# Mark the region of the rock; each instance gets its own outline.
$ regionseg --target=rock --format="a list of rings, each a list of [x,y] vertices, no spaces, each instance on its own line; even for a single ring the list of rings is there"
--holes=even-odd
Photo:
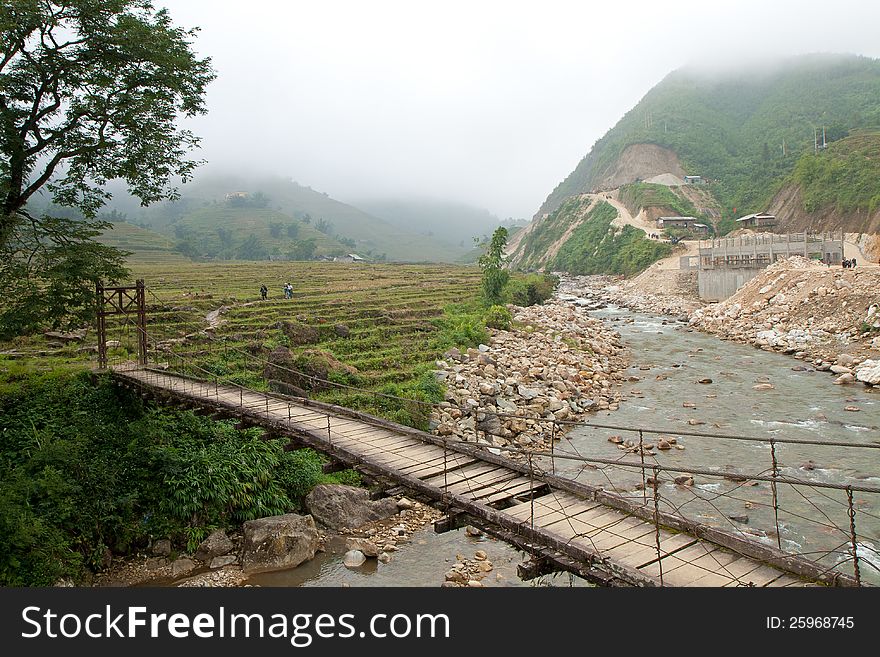
[[[709,384],[713,383],[713,380],[710,378],[703,378],[698,381],[698,383],[703,384]]]
[[[859,367],[855,374],[856,378],[860,381],[872,385],[880,385],[880,360],[866,359]]]
[[[481,550],[477,550],[475,553],[474,557],[476,560],[483,561],[487,559],[487,554],[485,551]]]
[[[409,510],[414,507],[414,503],[406,497],[401,497],[397,502],[397,507],[402,510]]]
[[[473,588],[479,588],[483,587],[483,584],[478,580],[472,579],[467,581],[467,586]]]
[[[153,555],[161,556],[166,557],[170,555],[172,550],[172,545],[170,540],[166,539],[161,539],[154,542],[151,548],[151,551]]]
[[[171,567],[171,573],[173,577],[179,577],[187,574],[195,570],[196,566],[195,562],[191,559],[186,557],[181,557],[172,562]]]
[[[693,409],[697,408],[696,404],[691,402],[683,402],[682,405],[683,408],[688,408]]]
[[[220,556],[215,557],[210,561],[209,566],[212,570],[222,568],[226,566],[235,564],[237,561],[237,557],[234,555],[230,555],[226,555]]]
[[[517,387],[518,393],[523,399],[528,400],[532,400],[540,395],[540,391],[521,385]]]
[[[835,379],[833,383],[839,385],[855,383],[856,379],[854,375],[850,373],[845,373]]]
[[[734,522],[743,524],[747,524],[749,521],[749,515],[732,515],[727,517]]]
[[[697,419],[692,418],[687,421],[688,424],[693,426],[704,425],[706,421],[702,421]]]
[[[384,551],[379,554],[378,559],[379,562],[385,564],[390,562],[391,560],[391,555]]]
[[[659,439],[657,445],[657,449],[660,450],[667,450],[672,449],[672,445],[667,441],[663,439]]]
[[[81,329],[69,332],[48,331],[43,334],[48,338],[59,340],[63,342],[78,342],[84,340],[87,333],[87,329]]]
[[[613,444],[622,444],[624,441],[622,437],[618,435],[616,435],[608,437],[608,442],[612,443]]]
[[[346,547],[348,551],[358,551],[366,557],[372,557],[374,558],[379,556],[379,551],[377,546],[373,541],[363,538],[353,537],[346,540]]]
[[[768,383],[760,383],[753,386],[753,390],[763,391],[775,389],[775,385]]]
[[[476,423],[476,429],[485,433],[496,435],[500,433],[502,429],[501,419],[496,414],[487,414],[484,420]]]
[[[852,374],[852,370],[850,367],[846,367],[841,365],[833,365],[829,368],[832,373],[837,374]]]
[[[334,333],[339,337],[345,338],[349,337],[350,333],[349,327],[345,324],[340,323],[334,326]]]
[[[454,568],[445,573],[445,581],[450,582],[465,584],[468,582],[468,577],[462,572]]]
[[[376,501],[371,501],[367,490],[351,486],[332,484],[322,484],[315,487],[305,499],[306,508],[318,522],[334,530],[355,529],[368,523],[389,518],[398,512],[398,504],[392,497]]]
[[[685,474],[674,478],[674,483],[678,485],[685,486],[694,486],[694,479],[693,475],[689,474]]]
[[[158,557],[153,557],[146,560],[145,567],[149,571],[157,570],[167,565],[167,561],[164,557],[160,556]]]
[[[854,357],[849,354],[840,354],[835,361],[836,365],[842,366],[847,368],[851,368],[854,364]]]
[[[478,537],[483,536],[483,532],[479,529],[470,525],[468,525],[465,529],[466,534],[471,537]]]
[[[844,407],[845,412],[846,411],[854,412],[858,412],[862,409],[856,406],[849,405]]]
[[[202,561],[207,562],[216,557],[227,554],[232,550],[234,546],[232,542],[223,530],[216,530],[209,535],[199,546],[194,556],[195,559]]]
[[[346,567],[351,568],[358,568],[366,562],[366,556],[359,550],[350,550],[345,553],[343,562]]]
[[[313,558],[318,546],[318,534],[313,517],[291,514],[267,517],[245,522],[243,526],[244,536],[242,547],[241,560],[243,570],[248,573],[296,567],[300,564]]]

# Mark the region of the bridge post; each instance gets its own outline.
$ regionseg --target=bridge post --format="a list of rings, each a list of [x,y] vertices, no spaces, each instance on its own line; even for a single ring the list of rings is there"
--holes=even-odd
[[[137,319],[136,323],[138,334],[138,364],[143,367],[147,365],[147,343],[146,320],[145,285],[143,278],[136,281],[136,297]]]
[[[855,577],[856,586],[861,587],[859,556],[857,550],[857,537],[855,525],[855,512],[853,500],[853,494],[852,487],[848,486],[846,490],[848,502],[848,511],[850,522],[850,536],[853,559],[854,579]]]
[[[638,432],[639,436],[639,448],[641,464],[643,498],[643,502],[647,504],[647,486],[645,466],[644,446],[643,432],[640,428]]]
[[[653,468],[653,486],[654,508],[655,541],[658,559],[660,586],[664,586],[663,575],[663,565],[660,544],[659,504],[658,477],[659,471],[656,465]]]
[[[99,368],[103,370],[107,368],[106,325],[104,311],[104,288],[103,281],[96,281],[96,324],[98,343],[98,358]]]
[[[778,476],[778,466],[775,448],[775,442],[772,437],[770,440],[771,451],[772,473],[773,481],[771,481],[771,489],[774,512],[777,541],[777,546],[781,551],[781,539],[778,515],[778,504],[777,485],[775,480]]]

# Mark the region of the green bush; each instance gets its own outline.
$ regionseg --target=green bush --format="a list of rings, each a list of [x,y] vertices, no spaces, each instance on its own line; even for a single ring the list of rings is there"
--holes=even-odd
[[[512,322],[512,315],[508,309],[504,306],[496,305],[492,305],[486,312],[484,318],[484,322],[487,327],[503,330],[509,330]]]
[[[562,246],[553,262],[553,268],[580,275],[593,274],[616,274],[633,275],[643,270],[655,261],[672,254],[672,245],[645,238],[645,232],[627,225],[618,230],[610,223],[617,215],[616,209],[604,202],[596,206],[589,214],[586,220],[573,231],[570,237]]]
[[[144,408],[139,398],[113,385],[107,377],[93,384],[87,373],[48,373],[5,382],[0,399],[0,575],[0,586],[49,586],[62,577],[80,578],[86,567],[97,571],[107,550],[122,554],[147,545],[154,538],[170,537],[192,550],[212,528],[232,525],[248,519],[291,511],[315,484],[326,480],[321,471],[322,457],[307,450],[285,452],[281,440],[265,441],[259,430],[237,431],[229,422],[217,422],[186,411]]]
[[[558,277],[550,274],[529,274],[524,276],[518,275],[509,282],[506,289],[506,297],[509,303],[519,306],[525,307],[542,303],[551,297],[559,282]]]

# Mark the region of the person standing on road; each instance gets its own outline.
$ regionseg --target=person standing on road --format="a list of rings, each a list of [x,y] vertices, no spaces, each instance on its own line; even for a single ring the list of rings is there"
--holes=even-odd
[[[265,284],[261,284],[260,291],[261,299],[263,300],[267,300],[268,290]]]

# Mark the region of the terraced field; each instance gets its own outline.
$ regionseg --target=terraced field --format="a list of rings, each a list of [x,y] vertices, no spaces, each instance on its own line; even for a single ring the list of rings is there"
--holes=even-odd
[[[311,396],[408,420],[399,414],[400,404],[349,388],[316,384],[287,370],[293,370],[356,388],[420,398],[439,391],[428,372],[442,352],[457,341],[443,328],[444,310],[451,304],[473,303],[479,293],[480,273],[477,268],[446,265],[376,265],[304,262],[142,263],[132,261],[133,275],[147,281],[148,330],[152,360],[167,362],[170,368],[204,378],[208,376],[258,389],[268,388],[267,362],[289,349],[289,357],[268,378],[284,379],[308,390]],[[121,341],[119,347],[111,351],[111,358],[121,360],[133,357],[136,332],[130,322],[115,321],[107,338]],[[283,299],[283,284],[289,281],[294,285],[293,299]],[[260,301],[259,290],[261,283],[269,288],[268,301]],[[330,365],[326,372],[315,370],[315,361]]]

